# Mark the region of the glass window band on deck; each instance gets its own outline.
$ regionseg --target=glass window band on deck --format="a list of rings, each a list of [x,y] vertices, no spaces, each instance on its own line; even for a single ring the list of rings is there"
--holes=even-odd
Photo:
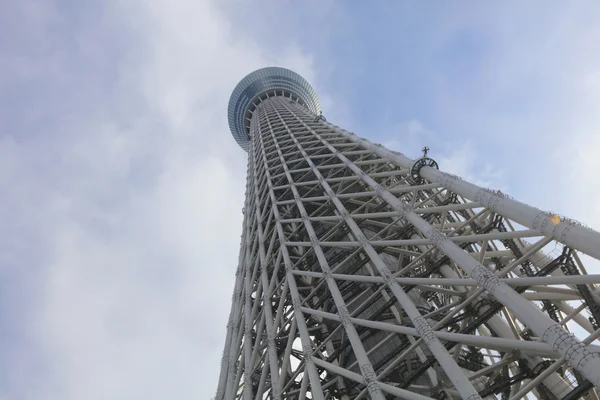
[[[254,71],[242,79],[235,88],[230,98],[228,108],[228,119],[230,129],[235,140],[244,150],[248,151],[248,126],[246,120],[248,112],[256,107],[252,104],[262,101],[263,95],[274,91],[278,96],[280,90],[287,97],[292,96],[314,113],[320,113],[321,107],[317,94],[308,82],[298,74],[288,69],[277,67],[268,67]]]

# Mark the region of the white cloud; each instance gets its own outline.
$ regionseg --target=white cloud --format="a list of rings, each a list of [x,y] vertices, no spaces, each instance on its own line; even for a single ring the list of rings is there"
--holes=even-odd
[[[421,149],[426,146],[432,146],[436,138],[436,134],[425,127],[423,123],[417,120],[402,121],[391,128],[386,130],[382,136],[388,139],[382,144],[386,147],[403,153],[412,158],[417,158],[421,153]]]
[[[596,172],[600,170],[600,121],[595,114],[585,123],[586,127],[580,130],[578,134],[565,139],[565,143],[560,144],[550,156],[559,168],[559,177],[554,188],[563,200],[563,207],[568,207],[572,217],[578,219],[595,228],[600,227],[600,208],[598,204],[600,200],[600,181]],[[600,103],[600,95],[597,95],[598,100]],[[562,186],[565,190],[560,190]]]
[[[29,344],[46,371],[35,376],[24,367],[12,373],[6,396],[17,399],[181,399],[210,398],[216,388],[238,252],[245,181],[246,155],[230,137],[226,116],[228,98],[235,84],[246,74],[259,67],[276,64],[296,70],[310,80],[316,76],[311,56],[295,43],[280,49],[262,47],[231,26],[218,1],[112,2],[82,10],[54,10],[50,19],[30,2],[19,8],[24,18],[38,21],[36,41],[44,41],[56,18],[69,24],[65,29],[72,41],[62,39],[50,49],[57,71],[31,67],[10,84],[21,89],[34,81],[47,80],[72,96],[39,100],[34,122],[46,120],[47,132],[37,131],[26,139],[21,126],[0,137],[0,183],[5,201],[12,209],[2,209],[0,216],[15,233],[2,246],[3,265],[24,269],[28,253],[34,253],[32,270],[39,274],[28,328],[32,333]],[[13,68],[36,62],[27,50],[15,50]],[[70,80],[51,81],[73,65],[81,67]]]
[[[447,129],[471,138],[481,154],[486,154],[486,162],[510,176],[511,195],[541,208],[549,208],[583,221],[593,227],[600,228],[600,216],[596,205],[600,199],[600,189],[596,183],[598,136],[600,120],[597,116],[597,107],[600,102],[598,74],[600,58],[593,49],[600,38],[600,28],[589,12],[598,4],[591,3],[586,7],[575,7],[566,3],[546,8],[535,2],[520,8],[516,14],[514,8],[505,4],[485,5],[458,10],[443,19],[434,33],[437,39],[432,54],[444,50],[448,43],[466,34],[478,39],[481,47],[476,56],[459,47],[465,54],[450,53],[449,59],[471,72],[467,77],[446,72],[448,66],[443,62],[436,64],[436,90],[433,95],[439,100],[438,112]],[[472,62],[465,66],[463,58]],[[503,23],[509,18],[510,24]]]
[[[109,225],[110,235],[104,235],[101,229],[95,229],[73,222],[61,229],[57,238],[56,255],[49,276],[43,336],[51,350],[56,372],[62,375],[66,398],[123,398],[176,396],[184,399],[210,394],[216,380],[225,322],[227,317],[236,250],[240,227],[240,200],[243,196],[242,188],[223,162],[213,158],[202,160],[173,161],[173,166],[164,171],[153,190],[146,196],[132,196],[127,212],[117,217],[108,215],[99,222]]]
[[[442,154],[439,158],[435,158],[442,170],[455,174],[466,180],[483,187],[492,187],[503,191],[507,191],[507,184],[505,181],[503,172],[487,162],[482,156],[484,155],[477,152],[470,141],[466,141],[458,144],[455,148],[451,149],[448,153]]]

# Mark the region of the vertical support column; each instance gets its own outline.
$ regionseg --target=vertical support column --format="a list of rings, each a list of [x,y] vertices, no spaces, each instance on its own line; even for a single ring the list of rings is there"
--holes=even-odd
[[[248,244],[248,237],[247,233],[251,222],[249,215],[245,213],[242,232],[241,246],[236,274],[236,281],[233,295],[232,296],[232,310],[230,316],[228,332],[226,339],[224,358],[227,358],[227,370],[223,379],[223,368],[218,390],[222,393],[221,398],[228,400],[232,400],[235,396],[234,389],[237,381],[236,366],[236,362],[239,355],[238,352],[241,341],[240,322],[242,306],[243,302],[241,296],[244,287],[246,267],[245,263],[246,257],[246,253],[250,251]],[[248,159],[248,172],[246,186],[246,193],[250,193],[251,187],[250,173],[252,166],[252,160]],[[250,208],[251,198],[246,195],[245,204],[245,209]],[[220,399],[218,394],[216,399]]]
[[[260,207],[257,206],[254,214],[257,231],[259,247],[259,260],[261,267],[261,277],[263,288],[263,306],[265,317],[267,340],[268,356],[270,367],[271,389],[271,397],[276,400],[282,399],[279,390],[279,376],[277,351],[275,347],[275,342],[273,326],[274,320],[271,305],[271,292],[267,273],[266,256],[264,248],[265,239],[262,227],[262,217]],[[254,188],[255,204],[261,204],[258,193],[259,185],[257,178],[257,163],[252,163],[254,167],[254,171],[253,175],[254,181]],[[253,153],[248,156],[254,158]]]
[[[230,371],[230,353],[232,350],[232,345],[237,335],[234,331],[234,321],[239,320],[239,310],[241,309],[241,305],[239,302],[239,296],[235,295],[241,291],[243,281],[242,276],[245,245],[245,237],[242,236],[240,251],[238,259],[238,266],[236,270],[236,279],[234,287],[234,292],[232,296],[232,304],[227,326],[227,330],[221,366],[219,381],[216,396],[216,400],[222,400],[225,395],[225,391]],[[245,217],[244,220],[242,231],[245,232],[247,222]]]
[[[270,121],[267,120],[271,136],[279,155],[280,161],[283,167],[298,208],[303,220],[303,224],[307,232],[312,243],[312,248],[316,255],[320,266],[323,272],[323,276],[326,282],[339,313],[342,318],[342,323],[350,342],[355,355],[359,363],[363,378],[372,398],[376,400],[385,400],[378,383],[375,378],[375,373],[360,339],[354,325],[350,322],[349,313],[342,296],[333,278],[325,256],[319,244],[318,239],[310,222],[306,211],[295,186],[294,181],[287,166],[277,139],[274,134]]]
[[[249,226],[246,232],[247,248],[245,263],[244,300],[244,341],[243,345],[244,357],[244,381],[243,396],[244,400],[252,400],[252,386],[251,382],[252,362],[252,343],[251,331],[253,323],[252,316],[252,301],[251,297],[252,279],[251,256],[250,245],[252,235],[252,231]]]
[[[294,277],[291,272],[293,265],[290,259],[287,248],[283,244],[285,241],[285,237],[278,208],[276,205],[277,200],[274,191],[268,163],[265,152],[264,147],[261,142],[259,149],[262,154],[262,158],[265,169],[266,180],[269,190],[269,194],[272,204],[272,210],[275,220],[277,231],[281,245],[281,250],[286,271],[286,277],[294,310],[295,319],[303,348],[304,352],[305,372],[309,377],[312,397],[316,400],[324,400],[325,398],[322,389],[319,374],[314,364],[311,359],[313,350],[312,342],[309,335],[304,316],[300,308],[300,300],[297,286]],[[256,132],[251,138],[250,147],[250,151],[255,152],[256,141],[260,139],[260,132]]]

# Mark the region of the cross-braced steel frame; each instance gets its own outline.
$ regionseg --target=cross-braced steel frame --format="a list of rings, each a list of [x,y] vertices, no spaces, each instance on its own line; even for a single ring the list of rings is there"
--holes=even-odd
[[[600,234],[573,221],[520,203],[498,191],[485,189],[437,169],[437,163],[426,157],[414,161],[333,125],[284,93],[275,91],[261,100],[250,117],[248,168],[242,241],[216,399],[391,399],[518,399],[526,397],[544,399],[598,399],[600,380],[600,347],[596,347],[600,321],[600,275],[587,274],[583,260],[600,259]]]

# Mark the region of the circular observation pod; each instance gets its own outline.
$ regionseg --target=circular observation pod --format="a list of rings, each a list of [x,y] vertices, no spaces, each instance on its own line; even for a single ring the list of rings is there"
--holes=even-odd
[[[234,89],[229,101],[228,110],[228,120],[231,133],[238,144],[247,152],[251,118],[253,113],[261,102],[270,97],[281,96],[294,100],[316,114],[321,112],[319,100],[316,93],[310,84],[300,75],[290,70],[279,67],[266,67],[255,71],[244,77]]]

